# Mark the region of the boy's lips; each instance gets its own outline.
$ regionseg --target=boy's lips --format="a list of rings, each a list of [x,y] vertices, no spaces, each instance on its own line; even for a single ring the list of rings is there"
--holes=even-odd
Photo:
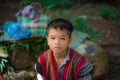
[[[53,47],[56,49],[60,49],[60,47]]]
[[[57,48],[61,48],[59,47],[54,47]]]

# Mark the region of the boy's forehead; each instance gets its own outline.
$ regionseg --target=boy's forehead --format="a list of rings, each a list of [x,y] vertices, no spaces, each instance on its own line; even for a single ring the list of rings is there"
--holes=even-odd
[[[49,28],[48,32],[49,31],[53,31],[51,30],[60,31],[69,31],[67,29],[61,28],[63,29],[59,28]]]
[[[54,35],[54,32],[63,34],[67,33],[68,35],[68,30],[64,29],[57,28],[55,29],[56,28],[51,28],[48,30],[48,34],[52,34],[53,33]]]
[[[48,32],[49,31],[53,30],[58,31],[68,31],[66,29],[62,28],[63,29],[59,28],[49,28]]]

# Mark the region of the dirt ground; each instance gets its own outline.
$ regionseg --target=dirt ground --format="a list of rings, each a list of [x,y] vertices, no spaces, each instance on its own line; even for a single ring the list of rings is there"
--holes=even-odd
[[[101,45],[106,51],[109,55],[109,50],[113,49],[114,47],[114,49],[119,51],[120,54],[120,22],[108,21],[104,19],[103,19],[100,17],[99,16],[96,12],[95,7],[96,9],[96,5],[93,5],[89,7],[87,7],[83,4],[82,4],[77,6],[79,8],[72,8],[67,10],[69,10],[71,14],[69,15],[74,14],[81,14],[83,12],[88,12],[95,15],[97,17],[96,19],[92,19],[88,20],[88,24],[94,29],[97,30],[101,30],[105,31],[109,33],[106,37],[100,39],[99,41]],[[0,25],[3,25],[5,21],[12,20],[10,21],[14,20],[12,21],[16,20],[15,13],[22,7],[20,6],[16,3],[11,3],[9,4],[0,4]],[[120,69],[120,65],[116,65],[116,64],[109,63],[109,72],[107,77],[108,77],[110,78],[106,78],[106,80],[120,80],[120,73],[116,73],[113,71],[117,69],[115,68]],[[104,80],[104,79],[100,79],[100,80]]]

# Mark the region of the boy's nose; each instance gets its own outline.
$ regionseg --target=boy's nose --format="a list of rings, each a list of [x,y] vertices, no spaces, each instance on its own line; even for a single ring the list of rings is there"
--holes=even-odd
[[[55,40],[55,45],[59,45],[60,43],[60,41],[59,40]]]

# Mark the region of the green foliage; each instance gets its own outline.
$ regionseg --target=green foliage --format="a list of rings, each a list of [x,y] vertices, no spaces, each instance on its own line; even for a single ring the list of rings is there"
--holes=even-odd
[[[26,5],[31,3],[33,1],[31,0],[22,0],[20,4],[22,5]]]
[[[38,57],[38,53],[39,54],[43,51],[45,51],[48,47],[47,48],[47,43],[46,39],[41,37],[42,38],[38,38],[31,41],[22,41],[24,42],[20,41],[13,43],[15,42],[3,42],[5,41],[1,42],[0,43],[0,48],[2,48],[5,52],[9,54],[10,52],[11,51],[15,49],[17,47],[21,47],[25,49],[26,50],[30,51],[33,58]],[[7,58],[4,58],[0,57],[0,71],[3,72],[5,67],[6,70],[7,66],[5,66],[12,63],[8,62]],[[11,72],[7,75],[10,75],[8,77],[9,79],[7,80],[10,80],[10,77],[13,76],[15,71],[14,72],[13,68],[10,68]],[[10,64],[9,66],[11,66]]]
[[[52,18],[56,18],[60,17],[61,18],[65,18],[69,13],[70,12],[66,10],[60,11],[61,10],[56,10],[55,12],[54,10],[54,14],[52,11],[51,16]]]
[[[5,54],[9,54],[10,48],[10,46],[8,42],[2,41],[0,43],[0,48],[2,48],[2,49]]]
[[[116,21],[120,20],[120,18],[119,11],[115,8],[111,6],[105,6],[101,5],[103,6],[99,6],[97,9],[98,14],[104,18],[110,20],[116,20]]]
[[[29,52],[30,50],[35,58],[39,52],[40,53],[44,51],[48,48],[47,46],[47,42],[46,38],[40,38],[35,41],[31,43],[30,41],[29,46],[30,44]]]
[[[32,54],[34,58],[36,56],[38,52],[41,52],[47,49],[48,47],[47,48],[47,43],[46,39],[41,37],[41,38],[36,39],[32,41],[28,41],[22,42],[19,41],[15,43],[13,42],[8,43],[6,42],[1,42],[1,45],[0,46],[5,49],[8,54],[10,50],[11,51],[15,49],[17,47],[21,47],[25,49],[26,50],[30,51]]]
[[[70,0],[61,0],[63,1],[59,0],[34,0],[38,2],[46,8],[51,5],[54,5],[56,7],[70,7],[72,5],[72,1]]]
[[[8,52],[6,51],[8,51],[6,46],[0,45],[0,50],[4,50],[2,51],[6,54],[8,54]]]
[[[60,0],[62,1],[58,0],[61,2],[60,6],[63,7],[71,7],[73,2],[72,0],[62,0],[64,1]]]
[[[87,33],[89,38],[93,39],[97,39],[102,36],[106,34],[105,32],[101,31],[96,31],[91,28],[92,27],[88,25],[86,19],[87,21],[87,16],[83,15],[79,16],[73,15],[70,19],[72,23],[73,21],[73,25],[74,25],[76,30],[84,33]]]
[[[15,72],[15,69],[13,67],[9,67],[9,70],[7,80],[12,80],[10,79],[14,76]]]
[[[3,69],[7,66],[4,64],[8,62],[7,59],[0,57],[0,71],[3,72]]]
[[[22,0],[20,4],[24,5],[29,4],[32,2],[37,2],[44,6],[45,10],[48,6],[54,5],[56,7],[71,7],[72,5],[72,0],[61,0],[63,1],[59,0]]]
[[[18,46],[23,48],[27,50],[29,50],[29,46],[30,47],[28,42],[20,43],[22,42],[18,42],[16,43],[12,43],[9,45],[9,49],[12,50],[14,50],[17,46],[18,48]]]
[[[44,13],[47,14],[51,11],[49,10],[53,10],[51,9],[55,7],[55,5],[49,5],[46,9]]]
[[[6,63],[8,63],[8,61],[5,57],[4,59],[5,55],[3,56],[1,55],[0,58],[0,71],[3,72],[4,70],[5,67],[6,69]],[[0,54],[6,54],[7,54],[7,48],[5,46],[1,46],[0,44]],[[2,52],[3,53],[1,53],[1,52]],[[7,58],[7,55],[6,56]]]
[[[86,7],[89,7],[93,4],[90,3],[86,3]]]

